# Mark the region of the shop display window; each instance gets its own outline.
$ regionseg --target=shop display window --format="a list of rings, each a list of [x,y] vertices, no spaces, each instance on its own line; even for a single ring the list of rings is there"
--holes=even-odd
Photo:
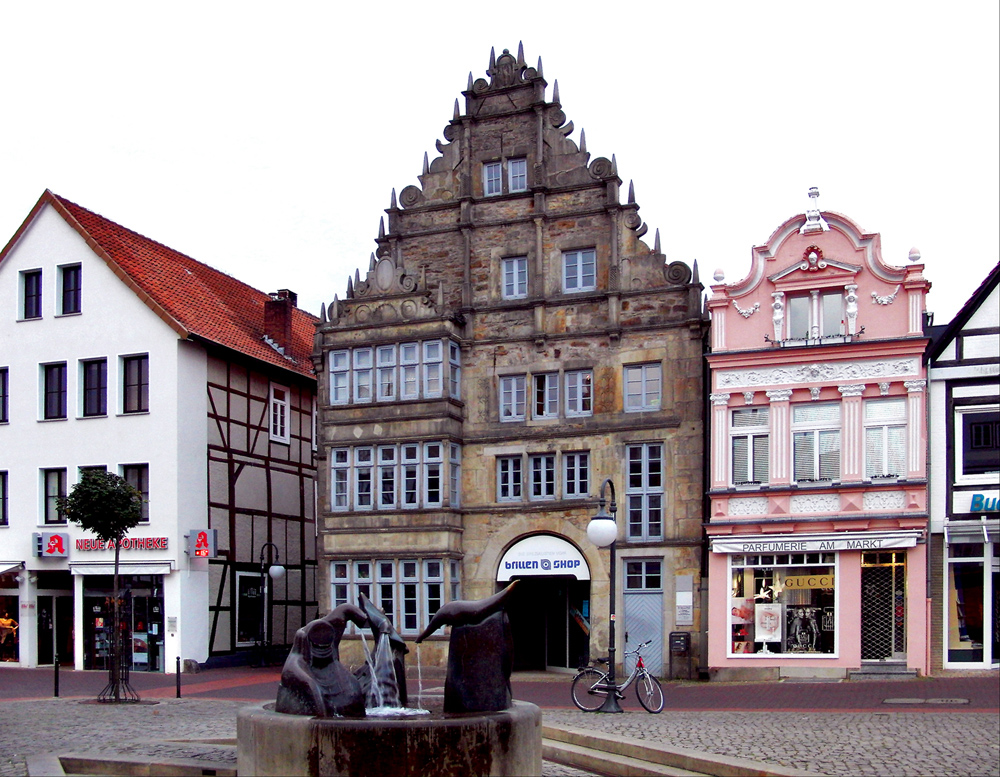
[[[800,553],[792,554],[730,555],[731,587],[729,601],[730,643],[729,656],[780,654],[801,655],[833,655],[836,651],[836,553]]]

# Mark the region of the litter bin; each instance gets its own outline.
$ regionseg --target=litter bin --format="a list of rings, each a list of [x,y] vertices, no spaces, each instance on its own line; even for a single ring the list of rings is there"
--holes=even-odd
[[[692,679],[691,656],[691,636],[690,632],[671,632],[669,635],[669,651],[670,655],[669,662],[670,679],[675,679],[674,661],[676,656],[678,662],[683,661],[687,666],[687,679]]]

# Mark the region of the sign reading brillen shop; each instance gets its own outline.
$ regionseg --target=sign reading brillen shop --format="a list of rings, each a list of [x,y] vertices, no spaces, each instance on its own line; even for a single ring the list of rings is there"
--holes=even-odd
[[[506,582],[517,576],[571,576],[579,580],[590,580],[589,566],[579,550],[565,539],[551,535],[535,535],[526,538],[510,547],[500,560],[497,575],[497,582]]]

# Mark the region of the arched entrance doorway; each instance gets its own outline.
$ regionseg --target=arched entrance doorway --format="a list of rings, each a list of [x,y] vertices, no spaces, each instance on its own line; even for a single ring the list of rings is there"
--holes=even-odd
[[[573,544],[555,535],[543,534],[526,537],[514,543],[501,558],[498,566],[497,581],[500,588],[512,580],[520,581],[506,608],[510,620],[514,646],[514,670],[575,669],[589,661],[590,601],[590,570],[585,558]]]

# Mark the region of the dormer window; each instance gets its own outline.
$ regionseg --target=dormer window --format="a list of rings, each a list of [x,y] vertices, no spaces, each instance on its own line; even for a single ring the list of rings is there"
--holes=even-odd
[[[809,294],[798,296],[789,296],[787,304],[787,321],[786,338],[792,340],[807,340],[843,336],[845,332],[845,321],[844,298],[842,290],[830,291],[813,290]]]

